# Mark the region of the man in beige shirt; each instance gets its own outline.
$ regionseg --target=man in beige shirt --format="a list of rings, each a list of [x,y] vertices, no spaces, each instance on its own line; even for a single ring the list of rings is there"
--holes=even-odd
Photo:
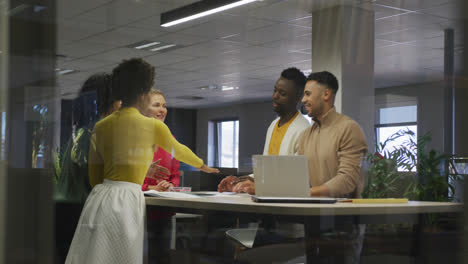
[[[307,79],[302,101],[308,113],[315,122],[311,127],[306,129],[298,139],[298,154],[307,156],[310,182],[310,196],[351,197],[352,198],[361,197],[364,179],[361,167],[361,163],[367,151],[367,144],[361,128],[354,120],[342,114],[336,112],[334,105],[335,98],[338,88],[338,82],[335,76],[328,72],[324,71],[310,74]],[[336,251],[334,256],[323,257],[319,255],[313,262],[327,261],[333,263],[359,263],[365,226],[353,224],[352,218],[348,224],[341,225],[321,226],[320,236],[332,244],[332,240],[337,245],[349,245]],[[312,244],[306,244],[309,252],[319,252],[319,249]],[[311,237],[315,232],[310,227],[306,229],[306,236]]]
[[[313,117],[314,124],[303,132],[299,138],[298,154],[307,156],[308,160],[309,175],[311,187],[310,192],[311,196],[349,197],[354,198],[361,197],[363,186],[363,174],[361,170],[361,163],[367,151],[367,144],[361,128],[354,120],[342,114],[336,112],[334,105],[335,96],[338,89],[338,82],[334,75],[325,71],[310,74],[307,80],[302,101],[309,116]]]

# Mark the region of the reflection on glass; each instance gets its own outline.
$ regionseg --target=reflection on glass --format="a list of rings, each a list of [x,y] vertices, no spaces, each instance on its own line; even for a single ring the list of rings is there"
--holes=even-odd
[[[48,116],[48,109],[47,105],[37,104],[33,106],[33,113],[37,116],[33,119],[37,121],[33,123],[32,140],[32,168],[44,168],[43,159],[45,151],[46,142],[46,138],[48,131],[49,127]]]
[[[1,112],[1,116],[0,117],[1,121],[0,139],[0,160],[6,160],[6,112]]]

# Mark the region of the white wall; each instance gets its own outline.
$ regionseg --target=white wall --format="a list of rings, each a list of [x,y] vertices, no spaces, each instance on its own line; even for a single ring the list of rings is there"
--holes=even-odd
[[[197,117],[197,137],[196,152],[205,162],[207,161],[208,131],[208,122],[212,120],[216,120],[232,118],[237,118],[239,121],[239,172],[251,171],[251,156],[255,154],[261,154],[263,151],[264,143],[267,129],[273,119],[277,117],[272,108],[271,101],[265,102],[242,104],[225,107],[202,109],[198,110]]]

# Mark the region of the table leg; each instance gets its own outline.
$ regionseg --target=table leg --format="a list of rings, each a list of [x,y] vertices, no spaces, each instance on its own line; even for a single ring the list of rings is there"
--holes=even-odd
[[[352,216],[320,216],[305,218],[305,247],[306,263],[347,263],[359,263],[365,229],[365,225],[359,225],[359,220]]]
[[[320,217],[306,217],[304,221],[304,228],[305,236],[304,243],[305,243],[304,247],[305,249],[306,263],[310,264],[313,263],[317,263],[319,256],[320,251],[319,244],[320,234],[321,232]]]
[[[424,217],[423,213],[418,215],[418,220],[417,224],[414,225],[413,230],[413,241],[412,246],[411,255],[415,257],[415,262],[416,264],[420,264],[424,263],[424,261],[421,247],[422,245],[423,236],[424,232]]]

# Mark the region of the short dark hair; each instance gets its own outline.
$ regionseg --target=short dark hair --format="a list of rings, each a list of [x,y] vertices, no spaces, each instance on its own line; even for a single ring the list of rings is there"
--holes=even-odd
[[[112,89],[116,100],[122,100],[122,105],[127,106],[135,104],[140,96],[149,92],[154,83],[155,73],[155,67],[140,58],[134,58],[125,60],[113,69],[112,78]]]
[[[297,96],[301,96],[303,92],[306,81],[306,76],[298,69],[294,67],[292,67],[286,69],[282,71],[281,76],[282,77],[288,80],[294,81],[295,85],[296,93]]]
[[[307,81],[315,81],[319,83],[320,84],[324,85],[328,88],[332,90],[334,94],[336,94],[338,90],[339,86],[337,78],[331,73],[327,71],[323,71],[319,72],[314,72],[310,74],[307,78]]]

